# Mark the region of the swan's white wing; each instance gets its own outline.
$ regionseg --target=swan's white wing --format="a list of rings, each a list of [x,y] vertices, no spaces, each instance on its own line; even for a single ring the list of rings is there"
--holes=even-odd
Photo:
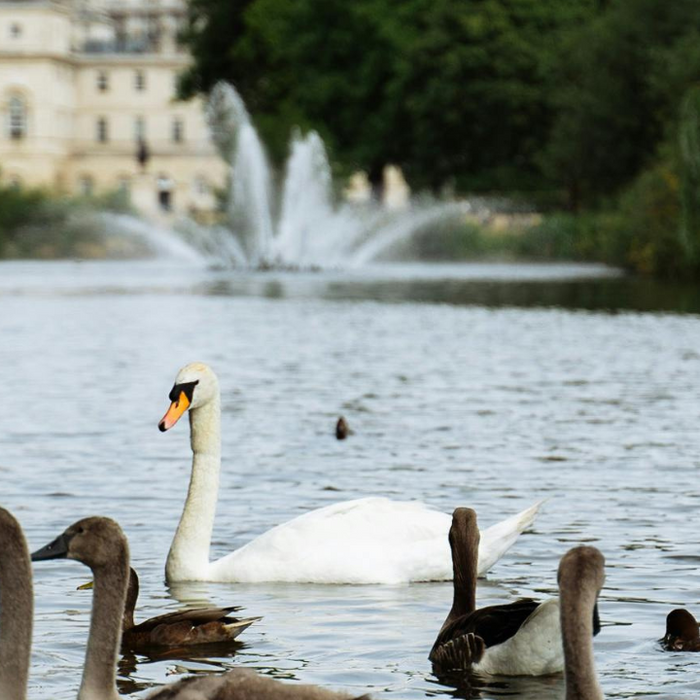
[[[533,523],[539,511],[545,500],[541,500],[529,508],[487,528],[480,531],[480,541],[478,567],[478,575],[483,576],[505,553],[514,543],[520,534]]]
[[[240,549],[211,564],[207,578],[214,581],[274,581],[328,583],[403,583],[412,581],[449,580],[453,576],[448,538],[451,517],[417,502],[400,502],[378,497],[370,497],[327,506],[299,516],[259,536]],[[495,530],[480,547],[480,571],[485,571],[481,564],[482,559],[492,565],[515,540],[520,532],[532,522],[539,508],[539,504],[485,531]]]

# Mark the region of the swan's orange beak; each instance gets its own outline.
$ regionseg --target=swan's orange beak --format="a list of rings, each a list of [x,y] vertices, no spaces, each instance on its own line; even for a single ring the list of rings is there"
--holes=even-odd
[[[190,400],[186,395],[184,391],[181,391],[178,398],[172,402],[166,413],[161,420],[158,425],[160,431],[164,432],[168,430],[177,423],[177,422],[186,411],[190,405]]]

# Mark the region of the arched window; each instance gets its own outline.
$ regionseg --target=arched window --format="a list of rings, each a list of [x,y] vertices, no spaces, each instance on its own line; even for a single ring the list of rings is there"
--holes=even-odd
[[[27,112],[25,100],[20,95],[12,95],[8,102],[8,127],[9,137],[14,140],[19,140],[24,138],[27,133]]]

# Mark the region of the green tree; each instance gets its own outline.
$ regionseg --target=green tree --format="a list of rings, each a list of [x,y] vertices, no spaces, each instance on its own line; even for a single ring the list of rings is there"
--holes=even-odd
[[[216,82],[222,79],[233,80],[237,83],[244,83],[248,75],[243,71],[244,63],[237,61],[236,48],[240,39],[245,33],[244,13],[253,0],[235,0],[226,2],[221,0],[188,0],[186,23],[180,34],[180,41],[187,46],[194,59],[193,65],[181,74],[179,80],[179,93],[183,98],[191,97],[196,94],[209,92]]]
[[[700,258],[700,87],[693,87],[687,93],[682,103],[679,133],[681,164],[681,187],[682,215],[680,225],[681,240],[686,257],[696,266]]]
[[[562,55],[563,61],[554,84],[555,103],[557,115],[543,160],[552,178],[568,191],[570,206],[574,209],[620,191],[646,166],[650,166],[675,117],[681,97],[692,74],[698,71],[700,52],[687,38],[696,36],[700,26],[700,5],[694,0],[619,0],[610,5],[606,12],[584,26],[569,41]]]
[[[255,0],[229,7],[231,0],[191,0],[190,19],[184,38],[194,54],[195,64],[182,81],[183,94],[209,90],[219,78],[234,82],[248,104],[274,156],[280,159],[291,125],[318,129],[329,145],[333,157],[348,169],[365,168],[375,181],[386,163],[402,165],[413,183],[436,188],[458,176],[470,187],[522,186],[538,175],[536,155],[544,145],[553,115],[547,86],[563,35],[597,11],[596,0],[408,0],[294,0]],[[234,18],[227,24],[226,12]]]
[[[410,157],[404,168],[418,180],[423,172],[435,185],[458,173],[469,188],[526,189],[541,182],[536,156],[546,143],[552,118],[549,84],[562,42],[568,31],[594,14],[597,8],[593,2],[559,2],[555,0],[482,0],[478,2],[455,2],[451,0],[426,1],[417,18],[419,25],[415,40],[408,47],[405,96],[408,121],[412,127]]]

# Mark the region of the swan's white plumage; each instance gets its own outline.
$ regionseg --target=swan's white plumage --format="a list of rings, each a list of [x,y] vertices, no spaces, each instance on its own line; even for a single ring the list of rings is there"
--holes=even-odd
[[[220,468],[220,403],[218,381],[211,368],[196,362],[182,369],[176,379],[176,385],[196,382],[190,408],[191,441],[193,452],[192,478],[184,510],[166,564],[166,578],[170,581],[196,580],[226,582],[254,582],[269,581],[323,583],[397,583],[431,580],[449,580],[453,577],[448,537],[451,517],[417,502],[400,502],[378,497],[364,498],[330,505],[299,516],[262,534],[241,548],[214,562],[209,563],[209,551]],[[479,573],[485,573],[510,547],[521,532],[534,521],[541,502],[482,532],[479,554]]]
[[[564,659],[559,611],[560,607],[558,599],[549,599],[540,604],[525,621],[514,636],[502,643],[487,648],[481,660],[473,666],[473,670],[480,673],[517,676],[522,675],[540,676],[561,672],[564,667]]]
[[[328,583],[401,583],[411,581],[450,580],[452,576],[451,556],[447,537],[451,521],[450,516],[417,502],[402,502],[380,497],[370,497],[333,504],[301,515],[262,534],[241,548],[211,564],[206,579],[216,581],[274,581]],[[483,532],[479,552],[479,573],[483,574],[499,559],[526,527],[532,523],[540,507],[539,503]]]

